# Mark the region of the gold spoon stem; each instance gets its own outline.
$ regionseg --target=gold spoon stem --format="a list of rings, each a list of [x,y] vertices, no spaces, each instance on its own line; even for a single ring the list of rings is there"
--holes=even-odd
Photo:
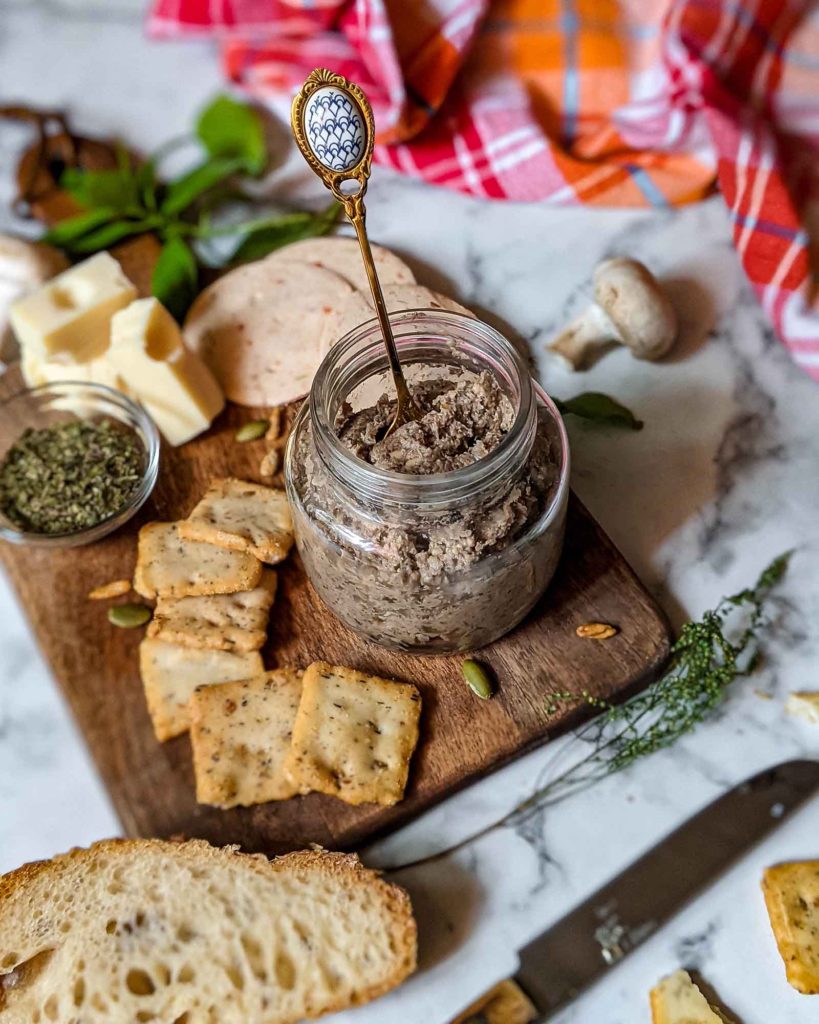
[[[366,213],[363,200],[369,178],[375,133],[372,109],[362,90],[343,77],[325,69],[315,69],[292,101],[291,123],[296,143],[310,166],[336,198],[341,202],[356,232],[396,391],[397,401],[395,414],[384,436],[388,436],[400,425],[420,418],[421,412],[410,392],[403,372],[365,226]],[[357,188],[344,188],[353,183]]]
[[[354,204],[345,205],[345,209],[357,235],[377,317],[379,322],[397,396],[396,413],[384,436],[388,436],[400,425],[418,419],[421,414],[409,390],[400,361],[387,310],[365,226],[365,211],[362,203],[356,203],[354,211],[349,208]]]

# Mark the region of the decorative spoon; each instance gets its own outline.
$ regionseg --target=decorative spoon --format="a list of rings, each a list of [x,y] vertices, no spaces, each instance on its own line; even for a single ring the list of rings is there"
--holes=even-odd
[[[291,114],[291,124],[296,143],[309,165],[343,206],[346,214],[355,229],[388,357],[397,396],[395,415],[384,436],[388,436],[400,425],[418,419],[421,413],[409,391],[400,362],[366,230],[366,213],[363,201],[369,179],[374,141],[374,121],[371,107],[362,90],[342,76],[325,69],[315,69],[294,98]]]

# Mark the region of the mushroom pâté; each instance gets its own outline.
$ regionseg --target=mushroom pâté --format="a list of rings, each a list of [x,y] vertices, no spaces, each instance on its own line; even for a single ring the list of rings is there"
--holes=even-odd
[[[548,346],[551,351],[564,358],[573,370],[585,370],[611,347],[618,344],[627,346],[635,357],[648,360],[657,360],[669,351],[675,342],[678,329],[677,318],[673,307],[657,280],[644,264],[632,259],[620,257],[604,260],[596,267],[593,278],[595,302],[567,326]]]

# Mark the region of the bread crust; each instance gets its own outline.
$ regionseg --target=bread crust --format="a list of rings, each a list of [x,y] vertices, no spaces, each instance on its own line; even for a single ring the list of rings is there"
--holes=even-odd
[[[101,857],[127,859],[158,855],[186,861],[200,866],[204,863],[240,864],[244,869],[264,877],[282,873],[294,876],[322,874],[337,881],[345,889],[368,890],[372,901],[382,903],[389,917],[391,946],[395,952],[395,967],[383,981],[358,989],[348,1001],[343,999],[318,1011],[308,1009],[301,1019],[312,1019],[350,1007],[362,1005],[388,992],[408,977],[416,968],[417,930],[408,893],[398,885],[385,881],[379,873],[362,865],[357,855],[331,852],[318,848],[286,854],[271,860],[262,854],[241,853],[238,846],[214,847],[204,840],[194,839],[181,842],[153,839],[104,839],[86,848],[76,847],[51,859],[27,863],[0,878],[0,922],[7,903],[13,900],[43,875],[53,874],[55,880],[78,864],[85,868]],[[284,1024],[284,1018],[274,1018],[277,1024]]]

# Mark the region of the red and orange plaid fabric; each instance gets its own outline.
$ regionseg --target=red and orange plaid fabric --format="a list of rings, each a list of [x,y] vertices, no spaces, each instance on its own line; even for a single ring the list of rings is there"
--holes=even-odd
[[[220,37],[227,76],[259,98],[293,94],[314,67],[327,66],[362,84],[372,103],[380,131],[374,159],[402,172],[482,197],[556,203],[667,207],[704,198],[717,181],[731,212],[735,243],[757,295],[795,359],[819,380],[819,320],[812,307],[810,253],[806,224],[814,209],[819,123],[819,8],[805,0],[404,0],[155,0],[148,27],[156,35],[211,34]]]

